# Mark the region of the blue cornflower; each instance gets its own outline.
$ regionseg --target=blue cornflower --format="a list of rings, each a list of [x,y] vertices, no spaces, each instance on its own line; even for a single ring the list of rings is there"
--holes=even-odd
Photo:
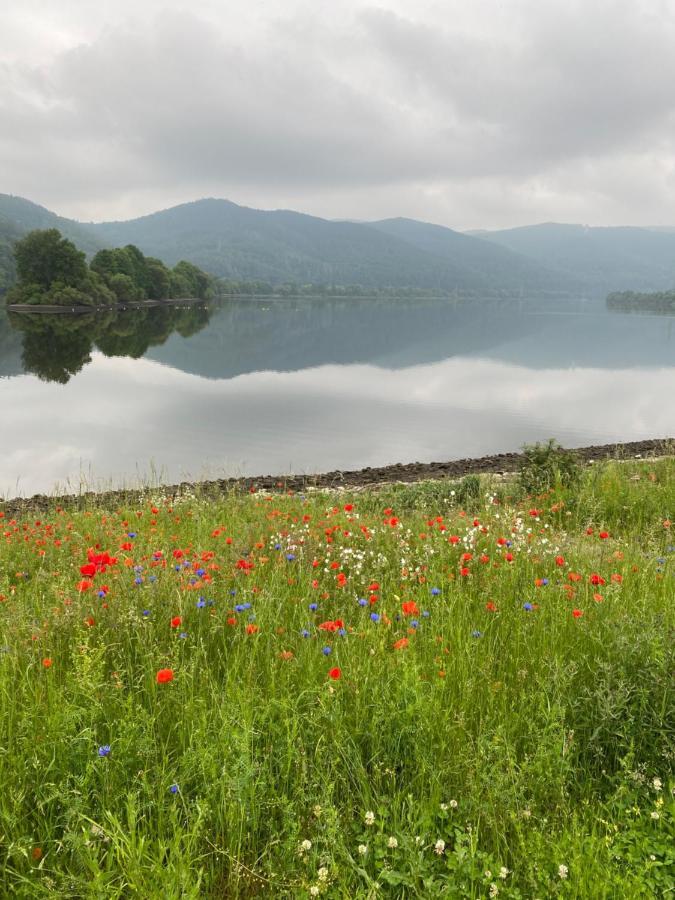
[[[243,612],[246,608],[244,604],[238,604],[236,605],[235,606],[235,612],[239,613]]]
[[[428,618],[430,616],[430,612],[426,610],[425,609],[422,613],[422,615],[424,618]]]
[[[287,561],[294,561],[295,559],[296,558],[294,554],[290,553],[289,552],[286,556]]]
[[[145,617],[147,617],[151,615],[151,614],[150,610],[146,610],[148,609],[144,610],[143,611],[142,615]]]
[[[180,571],[181,567],[179,564],[176,564],[174,567],[175,571]]]
[[[111,749],[110,745],[103,745],[98,748],[98,753],[99,757],[106,757],[110,754]]]
[[[101,590],[99,591],[98,592],[98,596],[99,598],[103,598],[106,596],[106,592]]]
[[[368,601],[366,599],[362,598],[361,597],[358,601],[360,607],[365,607],[368,605]]]
[[[151,583],[155,583],[157,580],[157,576],[153,575],[151,575],[150,577],[149,575],[149,580]]]
[[[304,638],[308,638],[310,635],[310,633],[307,629],[303,629],[301,632],[301,636]]]
[[[345,637],[347,634],[347,633],[346,629],[342,628],[340,629],[339,629],[338,633],[341,637]]]
[[[182,639],[186,639],[188,635],[187,634],[186,632],[182,632],[179,634],[179,638]]]
[[[198,608],[204,608],[206,605],[206,601],[202,598],[201,598],[197,601],[196,606]]]
[[[545,586],[549,584],[549,580],[546,578],[542,578],[540,583],[541,583],[542,586]]]
[[[230,589],[229,592],[230,595],[232,596],[236,595],[237,592],[236,589]]]
[[[127,536],[131,539],[133,539],[138,535],[134,532],[128,532]]]
[[[278,551],[279,550],[281,550],[281,544],[278,544],[278,543],[274,545],[274,549]]]
[[[330,646],[324,646],[322,649],[322,653],[327,656],[331,654],[332,650]]]
[[[441,592],[441,590],[439,588],[435,587],[431,589],[431,592],[432,596],[436,596],[440,594]]]
[[[172,784],[169,789],[172,794],[175,794],[179,792],[179,786],[176,784]]]
[[[143,566],[141,565],[137,565],[135,566],[134,567],[134,572],[142,572],[143,570]]]
[[[523,604],[523,609],[527,611],[532,611],[533,607],[532,603],[528,602],[527,602]]]
[[[477,638],[483,637],[482,636],[482,632],[478,631],[480,630],[475,630],[473,631],[472,632],[472,637]]]
[[[143,583],[143,579],[141,577],[137,577],[134,582],[136,585],[140,585]]]
[[[419,621],[415,619],[413,620],[411,620],[410,625],[411,628],[415,629],[419,627]]]
[[[310,603],[309,605],[309,609],[312,611],[316,611],[318,608],[318,604],[316,603]]]
[[[380,616],[377,612],[372,612],[370,615],[371,620],[374,622],[379,622],[380,618]]]

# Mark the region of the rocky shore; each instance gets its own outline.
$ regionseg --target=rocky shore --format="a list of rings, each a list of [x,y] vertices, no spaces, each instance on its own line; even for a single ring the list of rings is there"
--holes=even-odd
[[[517,471],[524,454],[514,452],[453,460],[442,462],[395,464],[379,467],[369,467],[359,470],[297,475],[269,475],[196,482],[186,482],[151,489],[153,494],[160,493],[168,498],[176,498],[185,493],[198,491],[208,494],[222,494],[233,490],[251,492],[258,490],[290,492],[326,488],[361,488],[399,482],[407,483],[448,478],[455,479],[470,474],[505,474]],[[150,489],[80,493],[62,496],[36,495],[32,497],[0,500],[0,509],[7,515],[12,516],[41,511],[60,505],[78,508],[93,505],[112,505],[133,501],[148,493]],[[587,464],[610,459],[643,459],[675,455],[675,438],[657,439],[589,446],[571,449],[581,463]]]

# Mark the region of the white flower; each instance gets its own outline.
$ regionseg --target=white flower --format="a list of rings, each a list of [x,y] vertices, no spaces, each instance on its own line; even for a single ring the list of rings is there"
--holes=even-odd
[[[315,817],[319,818],[322,812],[322,807],[318,804],[314,806],[313,811]]]
[[[440,808],[442,811],[446,811],[448,808],[448,804],[444,803],[442,803],[440,804]]]
[[[375,821],[375,814],[371,811],[367,811],[364,818],[366,826],[370,826],[374,825]]]
[[[360,844],[358,847],[358,852],[361,856],[365,856],[366,855],[368,851],[368,847],[364,844]]]
[[[318,869],[317,876],[320,881],[325,881],[328,877],[328,870],[325,866]]]
[[[387,846],[392,849],[396,849],[398,846],[398,841],[395,836],[390,836],[387,843]]]
[[[660,817],[660,813],[656,810],[651,812],[651,819],[656,820],[658,820]]]
[[[652,786],[657,792],[662,790],[662,782],[660,778],[656,777],[655,777],[652,782]]]
[[[458,807],[458,803],[456,800],[452,799],[449,801],[449,805],[452,809],[456,809]]]
[[[504,880],[507,878],[510,873],[510,871],[507,867],[503,866],[502,866],[499,873],[499,877]]]
[[[484,873],[484,877],[489,880],[492,876],[492,872],[490,870],[486,870]]]
[[[309,892],[310,896],[315,897],[319,896],[320,892],[320,890],[319,886],[315,885],[314,885],[309,888]]]
[[[499,889],[497,885],[493,883],[491,883],[489,889],[489,895],[492,899],[493,898],[497,896],[499,892]]]
[[[306,852],[310,850],[311,850],[312,844],[311,840],[306,839],[301,842],[300,847],[300,852]]]
[[[569,870],[567,866],[561,863],[558,868],[558,875],[560,879],[567,879]]]
[[[442,855],[445,849],[445,842],[441,839],[436,841],[434,848],[434,852],[439,855]]]

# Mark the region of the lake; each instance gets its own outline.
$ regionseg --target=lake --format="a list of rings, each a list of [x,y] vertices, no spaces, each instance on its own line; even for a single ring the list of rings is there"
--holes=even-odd
[[[227,299],[211,307],[149,309],[75,317],[19,316],[0,311],[0,497],[92,488],[256,474],[308,473],[416,461],[425,462],[520,449],[523,443],[554,437],[567,447],[675,435],[675,317],[612,312],[599,300],[300,299]]]

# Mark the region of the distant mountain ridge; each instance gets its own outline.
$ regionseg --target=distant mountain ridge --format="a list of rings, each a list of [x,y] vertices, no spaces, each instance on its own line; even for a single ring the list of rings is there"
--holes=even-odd
[[[261,280],[277,286],[284,283],[330,285],[361,285],[365,288],[418,288],[440,293],[498,294],[599,294],[620,290],[666,290],[675,287],[675,231],[637,228],[595,228],[550,223],[500,231],[464,233],[404,217],[373,222],[333,221],[288,210],[263,211],[212,198],[195,201],[125,222],[79,223],[59,216],[23,198],[0,194],[0,292],[13,282],[12,242],[31,229],[56,227],[90,256],[100,248],[135,244],[143,252],[172,265],[184,258],[218,277],[239,281]]]

